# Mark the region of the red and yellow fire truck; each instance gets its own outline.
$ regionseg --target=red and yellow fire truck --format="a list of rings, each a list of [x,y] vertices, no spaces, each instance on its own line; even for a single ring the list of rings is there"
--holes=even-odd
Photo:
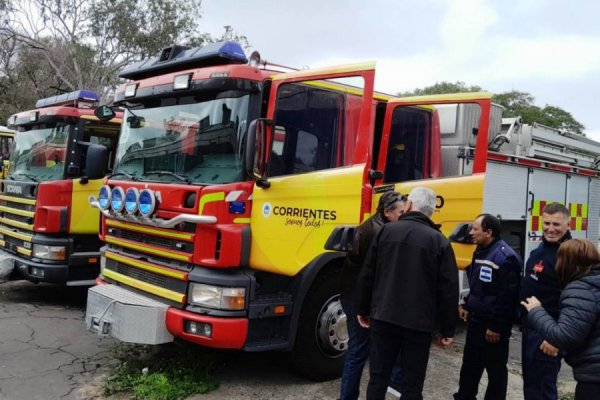
[[[120,117],[104,122],[93,115],[99,98],[95,92],[81,90],[39,100],[36,104],[36,109],[12,115],[8,121],[9,127],[16,131],[14,149],[10,157],[10,173],[2,183],[0,193],[0,266],[5,273],[11,272],[11,278],[42,282],[58,283],[72,286],[93,284],[99,272],[99,251],[98,226],[99,212],[86,204],[89,195],[98,191],[102,184],[102,179],[89,179],[88,174],[104,175],[108,168],[110,161],[97,159],[97,164],[91,167],[95,171],[87,171],[85,165],[86,155],[105,147],[113,153],[116,148],[120,125]]]
[[[1,173],[1,177],[4,178],[8,175],[8,171],[10,150],[12,146],[14,139],[14,131],[3,126],[0,126],[0,157],[2,162],[0,163]]]
[[[157,344],[180,339],[204,346],[252,351],[277,350],[293,352],[292,362],[299,371],[315,379],[327,379],[339,375],[347,342],[346,319],[339,302],[339,275],[345,253],[352,245],[352,228],[371,213],[378,195],[389,190],[409,191],[415,185],[428,185],[437,192],[439,201],[434,219],[452,239],[460,266],[467,266],[473,250],[466,225],[483,210],[502,215],[507,233],[523,246],[541,233],[527,229],[538,200],[551,201],[560,197],[530,195],[519,181],[519,193],[509,188],[515,167],[529,174],[557,173],[597,180],[595,166],[565,166],[524,155],[504,154],[501,150],[522,140],[513,127],[504,131],[499,107],[493,106],[489,92],[401,99],[373,92],[374,63],[280,73],[254,53],[249,62],[238,44],[225,42],[192,49],[176,46],[164,50],[160,55],[126,68],[119,75],[129,81],[118,90],[116,103],[126,109],[113,174],[90,203],[102,212],[101,238],[107,245],[102,249],[100,284],[89,291],[86,320],[89,329],[127,342]],[[100,107],[96,116],[113,117],[109,107]],[[500,202],[500,196],[509,197],[510,209]]]

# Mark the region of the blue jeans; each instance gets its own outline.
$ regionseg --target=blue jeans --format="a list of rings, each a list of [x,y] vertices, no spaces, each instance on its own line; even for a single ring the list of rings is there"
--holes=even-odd
[[[340,392],[340,400],[357,400],[360,392],[360,382],[364,366],[369,356],[370,350],[370,331],[360,326],[357,320],[358,304],[350,300],[341,298],[342,308],[346,315],[347,319],[347,326],[349,339],[348,346],[345,356]],[[394,387],[399,388],[400,376],[400,365],[397,361],[392,371],[392,375],[391,382]]]
[[[522,366],[524,389],[524,400],[554,400],[558,399],[557,384],[557,378],[561,365],[562,353],[555,357],[545,355],[539,348],[540,345],[544,339],[539,333],[531,329],[523,329],[522,334]]]

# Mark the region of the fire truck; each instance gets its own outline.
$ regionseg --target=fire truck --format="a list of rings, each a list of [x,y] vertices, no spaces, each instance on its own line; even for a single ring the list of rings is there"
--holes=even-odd
[[[123,69],[119,76],[128,80],[117,92],[115,104],[126,109],[112,175],[89,202],[102,213],[100,237],[106,244],[101,251],[101,272],[95,287],[89,289],[86,318],[88,329],[126,342],[160,344],[179,339],[203,346],[256,352],[270,350],[291,351],[293,367],[308,377],[322,381],[339,375],[348,339],[344,315],[339,300],[339,275],[346,252],[352,249],[354,227],[371,214],[380,194],[393,189],[406,194],[413,186],[426,185],[437,191],[438,203],[434,219],[451,238],[460,268],[469,264],[474,247],[468,235],[468,223],[483,210],[502,216],[506,233],[523,253],[540,237],[539,212],[545,201],[569,202],[581,235],[598,239],[595,154],[586,163],[576,155],[569,164],[535,152],[549,141],[527,142],[527,125],[503,123],[501,109],[492,104],[489,92],[409,98],[398,98],[373,91],[375,64],[368,63],[286,72],[252,54],[248,60],[238,43],[222,42],[199,48],[169,47],[156,56]],[[112,108],[103,105],[95,113],[101,118],[112,118]],[[549,131],[551,138],[559,142],[566,136]],[[556,144],[552,153],[563,153],[563,148]],[[549,187],[550,177],[563,180]],[[581,182],[581,197],[575,188],[574,182]],[[576,151],[585,153],[586,143]]]
[[[99,272],[99,249],[101,244],[98,238],[98,211],[89,207],[87,200],[90,194],[97,193],[102,184],[102,179],[90,179],[88,175],[104,175],[112,161],[118,137],[122,113],[109,121],[100,121],[93,113],[99,99],[95,92],[81,90],[38,100],[35,109],[15,114],[8,118],[8,126],[16,132],[13,150],[10,156],[10,172],[0,185],[0,268],[12,279],[26,279],[36,283],[45,282],[75,286],[92,285]],[[96,165],[86,167],[86,157],[97,151],[101,147],[104,155],[111,154],[105,159],[96,158]]]

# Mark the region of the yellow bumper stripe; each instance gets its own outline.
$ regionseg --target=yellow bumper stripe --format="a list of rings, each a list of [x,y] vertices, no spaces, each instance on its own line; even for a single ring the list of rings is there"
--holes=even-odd
[[[170,277],[181,280],[187,280],[187,273],[182,272],[158,266],[145,262],[133,259],[123,256],[112,253],[107,251],[105,255],[106,258],[137,268],[151,272],[161,275]]]
[[[172,250],[168,251],[162,250],[148,246],[138,243],[120,239],[109,236],[106,236],[105,242],[112,244],[135,250],[157,255],[168,258],[184,261],[191,261],[191,255],[186,254],[184,253],[176,252]]]
[[[31,212],[12,208],[3,206],[0,206],[0,211],[1,211],[17,215],[28,217],[34,217],[34,212]]]
[[[0,195],[0,200],[3,200],[18,203],[30,205],[35,205],[37,200],[33,199],[28,199],[4,195]]]
[[[156,295],[176,302],[183,303],[186,295],[166,289],[144,282],[131,278],[127,276],[114,271],[105,268],[102,272],[103,276],[110,278],[130,286]]]
[[[194,239],[192,234],[181,233],[165,230],[166,231],[131,224],[118,221],[117,220],[107,219],[106,222],[107,225],[132,231],[151,234],[157,236],[182,240],[189,241],[191,242]]]
[[[32,240],[33,235],[28,235],[14,232],[8,229],[1,227],[0,228],[0,233],[2,233],[6,235],[26,241],[31,242]]]
[[[0,222],[5,224],[8,225],[28,230],[33,231],[33,224],[27,224],[17,221],[12,220],[7,218],[0,218]]]
[[[31,256],[32,251],[24,248],[22,247],[17,247],[17,252],[23,254],[27,256]]]

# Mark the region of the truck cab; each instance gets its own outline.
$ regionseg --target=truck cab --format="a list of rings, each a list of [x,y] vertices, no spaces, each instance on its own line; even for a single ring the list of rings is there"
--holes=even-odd
[[[99,99],[95,92],[80,90],[36,101],[36,109],[15,114],[8,119],[8,127],[15,131],[15,141],[10,158],[10,169],[0,188],[0,249],[2,261],[5,268],[9,263],[13,270],[11,278],[76,286],[92,284],[99,271],[98,211],[88,208],[86,202],[89,195],[98,192],[102,179],[88,179],[86,168],[87,152],[102,148],[108,156],[97,168],[107,173],[112,163],[117,143],[121,118],[120,114],[109,121],[101,121],[93,115],[93,109]]]

